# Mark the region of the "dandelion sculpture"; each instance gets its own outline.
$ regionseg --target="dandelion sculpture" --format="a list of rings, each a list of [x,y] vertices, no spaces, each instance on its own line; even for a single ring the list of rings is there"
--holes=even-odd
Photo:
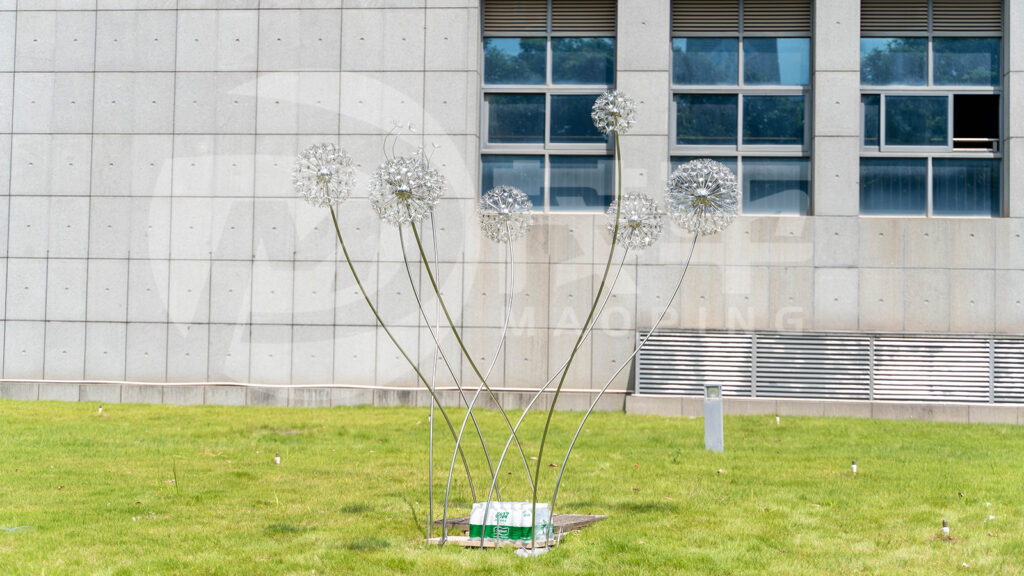
[[[493,502],[502,502],[499,481],[502,467],[513,443],[524,468],[523,479],[532,499],[517,509],[530,509],[529,550],[534,552],[539,530],[546,546],[552,535],[551,522],[539,523],[540,469],[554,411],[573,362],[609,302],[626,258],[650,246],[661,237],[665,215],[694,235],[675,287],[658,319],[591,402],[567,448],[548,504],[541,504],[553,515],[559,488],[574,447],[587,419],[616,377],[630,364],[662,321],[681,287],[698,237],[720,232],[734,219],[740,201],[735,176],[724,165],[708,160],[694,160],[675,169],[667,183],[665,208],[644,193],[623,193],[621,176],[617,176],[615,197],[607,211],[607,228],[612,240],[601,280],[583,326],[566,360],[536,392],[513,425],[487,380],[504,345],[515,294],[515,256],[512,242],[527,235],[533,222],[531,201],[520,189],[501,185],[483,194],[477,214],[482,234],[492,241],[505,245],[506,299],[502,332],[487,369],[480,370],[453,319],[436,281],[439,257],[433,213],[447,187],[446,178],[430,165],[430,157],[421,149],[411,156],[388,154],[387,140],[394,135],[394,130],[385,138],[384,161],[373,174],[370,183],[370,205],[382,220],[395,226],[413,296],[434,344],[434,365],[429,379],[394,337],[361,283],[340,229],[334,208],[350,196],[354,183],[351,161],[345,152],[330,144],[313,146],[300,154],[292,177],[297,191],[313,205],[329,208],[341,250],[358,287],[375,318],[432,398],[428,457],[429,505],[427,537],[431,538],[434,512],[433,411],[439,412],[454,442],[443,499],[442,518],[447,520],[454,474],[460,459],[474,503],[479,495],[464,451],[463,440],[471,422],[486,461],[490,483],[482,505],[485,524]],[[636,108],[631,98],[615,90],[598,97],[591,114],[596,128],[613,137],[617,172],[622,174],[620,141],[635,122]],[[509,432],[502,450],[495,463],[473,411],[478,400],[485,392],[502,417]],[[519,441],[518,430],[544,393],[552,394],[536,456],[528,456]],[[439,360],[455,383],[464,417],[457,430],[438,397],[434,384]],[[469,366],[471,375],[461,379],[442,347],[442,316]],[[412,270],[418,265],[425,271],[435,303],[432,325]],[[419,262],[410,261],[406,253],[407,228],[419,253]],[[430,225],[433,257],[428,257],[419,227]],[[480,546],[484,545],[486,530],[480,530]],[[443,527],[440,542],[448,538]]]

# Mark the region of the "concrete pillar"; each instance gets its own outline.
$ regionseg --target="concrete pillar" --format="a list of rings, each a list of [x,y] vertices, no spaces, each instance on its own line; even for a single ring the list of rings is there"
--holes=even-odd
[[[1004,131],[1003,149],[1004,159],[1004,215],[1016,218],[1024,217],[1024,186],[1017,182],[1024,173],[1024,0],[1005,0],[1004,8],[1003,65]]]
[[[859,68],[860,1],[816,0],[814,5],[813,66],[813,184],[813,214],[820,216],[856,216],[859,212],[860,87]]]

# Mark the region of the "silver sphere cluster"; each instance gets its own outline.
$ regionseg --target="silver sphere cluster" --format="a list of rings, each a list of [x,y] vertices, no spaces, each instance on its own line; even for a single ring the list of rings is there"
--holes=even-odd
[[[623,134],[627,133],[636,120],[636,108],[632,99],[618,90],[612,90],[601,95],[594,103],[591,116],[594,124],[600,131],[606,134],[614,132],[618,134]]]
[[[621,203],[613,201],[607,212],[607,228],[609,232],[616,235],[614,241],[625,248],[635,250],[642,250],[652,245],[660,236],[662,232],[662,221],[664,213],[655,201],[645,193],[625,193],[621,199]],[[617,216],[619,223],[616,234],[616,220]]]
[[[532,208],[532,203],[527,195],[520,189],[510,186],[498,186],[485,193],[481,200],[478,214],[481,228],[484,234],[494,242],[505,243],[512,242],[526,235],[533,223]]]
[[[685,230],[700,235],[710,235],[720,232],[730,224],[736,216],[740,201],[740,194],[735,176],[730,169],[720,162],[707,159],[698,159],[679,166],[673,171],[666,185],[666,201],[669,214]]]
[[[371,176],[369,199],[372,207],[381,219],[396,226],[420,222],[429,214],[439,201],[447,186],[447,179],[435,169],[430,168],[427,158],[423,151],[419,150],[415,155],[385,160]]]
[[[328,207],[338,205],[349,197],[355,185],[354,169],[351,158],[342,150],[331,143],[312,145],[303,151],[298,157],[292,173],[293,184],[297,193],[301,194],[312,205],[318,207]]]

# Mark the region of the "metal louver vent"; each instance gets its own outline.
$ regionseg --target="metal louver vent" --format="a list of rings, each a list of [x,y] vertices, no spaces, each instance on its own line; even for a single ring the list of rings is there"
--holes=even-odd
[[[989,398],[990,357],[989,359],[989,339],[875,337],[874,387],[874,400],[925,400],[975,402],[987,402]]]
[[[547,0],[487,0],[484,4],[484,18],[483,31],[484,35],[540,34],[547,34]]]
[[[613,0],[552,0],[552,34],[603,35],[615,35],[617,1]]]
[[[901,1],[887,0],[861,0],[861,33],[904,33],[911,32],[928,33],[928,0],[905,0]]]
[[[750,334],[708,333],[689,333],[677,331],[656,331],[637,358],[637,391],[643,394],[668,394],[703,395],[704,383],[719,383],[723,385],[723,394],[735,396],[749,396],[751,392],[750,377],[752,338]]]
[[[1000,336],[964,336],[810,332],[792,333],[768,332],[744,333],[667,330],[655,332],[638,356],[635,364],[637,393],[646,394],[702,395],[705,383],[723,384],[726,395],[751,397],[936,402],[1001,403],[1024,403],[1024,338]]]
[[[1002,0],[933,0],[933,32],[974,33],[980,32],[993,33],[1002,33]]]
[[[1002,339],[997,339],[994,343],[993,376],[994,398],[995,402],[1014,403],[1024,403],[1024,340]]]
[[[756,33],[780,33],[811,34],[811,5],[810,0],[744,0],[743,5],[743,34]]]
[[[739,0],[727,0],[712,2],[705,0],[674,0],[672,7],[672,35],[683,35],[697,33],[716,33],[739,34]]]
[[[757,334],[756,339],[756,393],[758,397],[784,397],[868,400],[870,395],[870,354],[871,344],[869,336],[822,335],[812,334]]]

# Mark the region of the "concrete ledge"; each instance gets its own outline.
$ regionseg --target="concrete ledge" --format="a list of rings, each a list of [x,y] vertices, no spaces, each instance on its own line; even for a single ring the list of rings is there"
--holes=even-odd
[[[322,407],[363,405],[429,407],[433,399],[425,389],[382,389],[245,387],[226,384],[180,386],[83,382],[41,382],[26,381],[0,383],[0,398],[22,401],[43,400],[95,402],[113,404],[121,402],[155,404],[303,407]],[[842,417],[955,422],[963,423],[1024,425],[1024,405],[891,402],[843,400],[749,398],[728,397],[723,399],[725,415],[766,415],[824,417]],[[703,418],[703,398],[699,396],[605,394],[594,410],[676,417]],[[534,396],[535,392],[494,390],[506,410],[522,410]],[[567,393],[559,396],[559,411],[585,411],[593,400],[594,394]],[[465,406],[457,390],[438,391],[438,397],[445,408],[459,409]],[[552,395],[546,392],[531,409],[542,412],[549,409]],[[496,408],[489,396],[483,392],[476,402],[476,408],[487,410]],[[473,390],[467,390],[467,397],[471,398]]]
[[[731,415],[754,415],[777,414],[778,410],[777,401],[773,399],[751,398],[736,398],[728,397],[723,399],[723,404],[724,414]],[[703,406],[701,409],[703,414]]]
[[[246,405],[259,406],[271,406],[286,407],[288,404],[288,390],[280,388],[246,388]]]
[[[114,384],[82,384],[79,388],[79,401],[86,402],[96,402],[112,404],[121,402],[122,394],[122,386]]]
[[[942,421],[948,422],[998,424],[1024,424],[1024,406],[1012,405],[895,402],[880,402],[847,400],[779,399],[726,397],[723,401],[725,413],[731,415],[756,415],[775,414],[785,416],[870,418],[900,420]],[[631,395],[626,398],[626,412],[632,414],[644,414],[664,416],[703,417],[703,398],[698,396]]]
[[[682,415],[682,408],[683,398],[678,396],[644,395],[630,395],[626,397],[625,408],[627,414],[641,414],[673,417]]]
[[[76,402],[80,401],[80,388],[79,384],[57,383],[51,384],[39,384],[39,400],[59,401]]]
[[[863,418],[872,418],[872,403],[868,401],[851,401],[824,401],[824,417],[830,417]]]
[[[872,417],[878,419],[936,421],[957,422],[968,423],[968,406],[961,404],[930,404],[883,402],[873,402]]]
[[[16,383],[6,383],[0,384],[0,397],[5,399],[22,401],[39,400],[39,386],[34,383],[24,383],[18,382]]]
[[[157,386],[139,385],[123,385],[121,393],[121,400],[126,403],[159,404],[164,402],[162,387]]]
[[[332,406],[349,406],[368,405],[372,404],[373,398],[372,391],[365,389],[331,389],[331,402]]]
[[[822,401],[814,400],[780,399],[776,401],[777,411],[776,413],[781,416],[796,416],[819,417],[824,417],[824,404]]]
[[[997,424],[1019,424],[1019,408],[1012,406],[988,405],[970,405],[968,409],[969,422],[974,423]]]
[[[206,404],[211,405],[240,406],[244,406],[246,402],[246,389],[241,387],[223,386],[210,386],[205,388],[205,393],[204,400]]]
[[[165,386],[163,389],[163,403],[174,405],[202,405],[205,401],[205,394],[202,386]]]
[[[301,388],[297,389],[289,390],[289,406],[295,407],[314,408],[327,408],[331,407],[331,393],[330,389],[324,388]]]

